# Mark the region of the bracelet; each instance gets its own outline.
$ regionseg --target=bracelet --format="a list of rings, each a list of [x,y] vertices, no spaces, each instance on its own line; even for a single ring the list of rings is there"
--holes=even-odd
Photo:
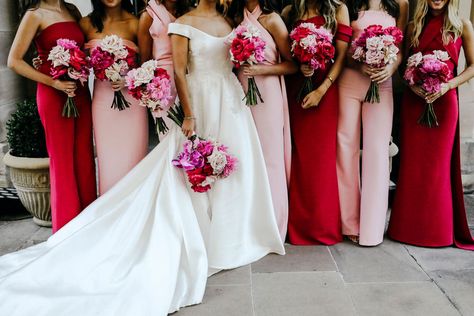
[[[194,120],[197,119],[193,116],[186,116],[185,115],[184,120]]]
[[[329,75],[327,76],[327,80],[328,78],[332,85],[334,82],[333,78]]]

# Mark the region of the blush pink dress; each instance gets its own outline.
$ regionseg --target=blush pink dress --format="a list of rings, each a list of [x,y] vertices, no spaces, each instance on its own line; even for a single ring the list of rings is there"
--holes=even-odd
[[[107,81],[95,80],[92,102],[92,117],[97,157],[98,171],[99,194],[102,195],[112,187],[121,179],[139,162],[144,158],[147,153],[148,143],[148,132],[147,109],[139,105],[137,100],[131,97],[126,88],[122,89],[122,93],[130,104],[130,107],[122,111],[110,108],[113,101],[114,93],[111,87],[111,83]],[[99,44],[100,39],[93,39],[84,46],[89,49]],[[124,44],[138,51],[136,44],[128,40],[124,40]]]
[[[267,76],[256,76],[255,79],[264,102],[258,101],[258,105],[250,107],[257,130],[263,152],[271,190],[276,219],[282,239],[284,242],[288,224],[288,182],[290,174],[291,158],[291,144],[288,109],[288,105],[285,84],[283,76],[273,75]],[[262,12],[261,8],[258,6],[251,12],[244,8],[244,19],[242,23],[250,24],[259,29],[260,33],[267,45],[265,53],[266,60],[262,64],[269,65],[273,65],[279,63],[280,57],[276,44],[271,35],[260,23],[258,19]],[[247,89],[248,78],[239,70],[238,77],[246,92]]]

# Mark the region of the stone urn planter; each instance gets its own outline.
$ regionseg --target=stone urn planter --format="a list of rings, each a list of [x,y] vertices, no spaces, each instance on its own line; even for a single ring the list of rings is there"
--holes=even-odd
[[[25,207],[33,216],[33,221],[40,226],[51,227],[50,191],[49,164],[49,158],[33,158],[17,157],[8,152],[4,158],[4,164],[10,168],[11,180],[15,188],[22,203]]]

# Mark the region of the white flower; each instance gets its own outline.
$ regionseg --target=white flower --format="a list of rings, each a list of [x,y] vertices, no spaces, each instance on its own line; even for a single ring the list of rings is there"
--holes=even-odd
[[[138,85],[149,83],[154,77],[154,73],[147,70],[148,69],[141,68],[137,68],[139,69],[135,69],[134,76],[135,86],[140,86]]]
[[[52,61],[53,66],[56,67],[61,66],[59,65],[69,66],[70,56],[70,55],[69,51],[64,49],[63,47],[58,45],[53,48],[49,54],[48,59],[50,61]]]
[[[449,54],[445,51],[438,50],[434,50],[433,53],[436,57],[437,59],[442,61],[446,61],[450,59]]]
[[[395,45],[388,45],[390,46],[386,47],[385,53],[384,62],[386,65],[394,63],[397,59],[397,55],[399,51],[398,47]]]
[[[116,51],[115,52],[115,59],[125,59],[128,55],[128,51],[125,47],[125,45],[123,48]]]
[[[212,185],[217,179],[217,177],[215,176],[207,176],[205,180],[203,181],[201,185],[204,186],[208,185]]]
[[[100,41],[100,46],[103,50],[108,52],[114,55],[120,54],[122,50],[126,49],[125,48],[122,39],[116,35],[109,35]],[[126,56],[122,58],[124,58],[127,56],[125,55]]]
[[[407,63],[407,65],[409,68],[418,66],[422,61],[423,60],[423,56],[421,52],[417,52],[419,53],[414,54],[408,58]]]
[[[152,59],[142,64],[141,68],[149,72],[154,73],[155,69],[158,68],[158,63],[157,61]]]
[[[242,34],[246,39],[254,37],[260,37],[260,31],[254,26],[250,24],[247,24],[245,25],[246,31],[242,33]]]
[[[227,159],[226,154],[222,152],[215,148],[214,149],[212,153],[208,158],[208,161],[213,169],[214,170],[214,174],[218,175],[222,173],[224,169],[227,164]]]
[[[372,50],[373,51],[378,50],[382,50],[384,46],[384,43],[381,37],[376,36],[376,37],[367,38],[366,42],[366,46],[368,50]]]
[[[105,70],[105,74],[108,79],[112,82],[117,82],[121,81],[122,77],[120,74],[120,72],[115,69],[116,64],[113,65]]]

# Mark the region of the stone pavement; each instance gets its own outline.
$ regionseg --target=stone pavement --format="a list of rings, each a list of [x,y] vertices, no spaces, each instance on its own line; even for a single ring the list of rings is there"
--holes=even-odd
[[[287,256],[270,255],[253,264],[230,271],[222,272],[210,278],[203,304],[182,309],[172,316],[314,316],[321,315],[340,316],[359,315],[390,316],[395,315],[426,316],[474,315],[474,253],[453,248],[429,249],[403,245],[387,239],[379,247],[358,247],[347,241],[331,247],[321,246],[298,247],[287,245]],[[11,252],[45,240],[50,234],[49,229],[39,228],[29,219],[12,222],[0,222],[0,254]],[[474,195],[466,196],[469,212],[469,221],[474,231]]]

